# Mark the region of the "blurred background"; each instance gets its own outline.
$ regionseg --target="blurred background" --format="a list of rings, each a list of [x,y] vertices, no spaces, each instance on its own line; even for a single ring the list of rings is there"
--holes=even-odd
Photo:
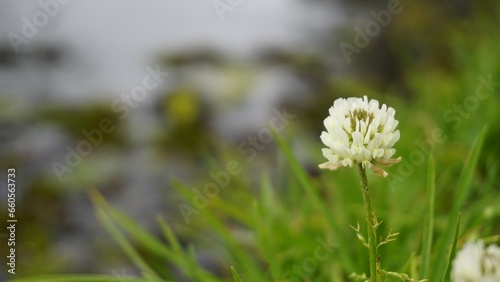
[[[185,224],[178,205],[184,201],[170,185],[173,176],[193,187],[202,187],[219,164],[223,169],[229,160],[237,159],[243,172],[238,178],[252,190],[263,171],[278,183],[287,177],[273,142],[255,145],[251,159],[242,149],[270,123],[278,110],[294,116],[279,133],[285,136],[311,177],[320,177],[316,165],[322,161],[319,137],[328,109],[336,98],[367,95],[395,108],[402,138],[395,147],[403,157],[419,148],[417,142],[430,139],[436,128],[441,130],[447,139],[434,145],[438,167],[453,171],[438,178],[443,187],[442,196],[452,192],[451,186],[480,128],[488,122],[489,132],[479,175],[491,175],[495,188],[498,183],[499,128],[500,46],[500,5],[495,1],[449,0],[445,1],[346,1],[342,0],[164,1],[147,0],[71,1],[26,1],[4,0],[0,2],[0,139],[1,221],[6,222],[6,170],[13,166],[17,172],[17,246],[19,275],[59,273],[138,273],[96,220],[87,192],[92,186],[100,191],[110,203],[129,214],[149,230],[156,231],[155,214],[162,214],[171,223]],[[415,199],[415,190],[421,189],[425,165],[409,162],[414,171],[404,181],[404,189],[392,189],[393,207],[409,212],[412,208],[405,199]],[[111,121],[114,130],[105,134],[87,151],[81,145],[89,136],[83,133],[100,129],[102,120]],[[216,271],[218,252],[207,249],[198,253],[200,263]],[[132,94],[141,86],[150,88],[135,101]],[[79,147],[89,154],[78,157],[67,157]],[[475,90],[482,83],[487,90],[480,100]],[[2,258],[7,251],[4,239],[0,237]],[[444,203],[438,212],[445,212],[449,205]]]

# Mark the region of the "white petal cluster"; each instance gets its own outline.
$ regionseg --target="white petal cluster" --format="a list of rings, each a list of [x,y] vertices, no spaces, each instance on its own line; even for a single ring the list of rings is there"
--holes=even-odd
[[[498,246],[492,245],[485,249],[483,242],[479,240],[478,242],[467,242],[455,258],[452,265],[452,281],[457,282],[496,282],[500,281],[500,249]]]
[[[388,176],[385,171],[378,167],[378,165],[389,166],[400,161],[401,158],[391,159],[395,152],[393,145],[400,139],[400,134],[399,130],[395,130],[398,124],[394,117],[395,113],[394,109],[383,104],[380,108],[379,102],[374,99],[370,100],[365,96],[362,98],[340,98],[334,101],[333,105],[329,110],[329,115],[324,121],[326,131],[321,132],[321,140],[328,147],[321,150],[328,161],[319,165],[320,168],[334,170],[344,166],[352,166],[355,164],[362,164],[362,166],[370,168],[376,173],[382,176]]]

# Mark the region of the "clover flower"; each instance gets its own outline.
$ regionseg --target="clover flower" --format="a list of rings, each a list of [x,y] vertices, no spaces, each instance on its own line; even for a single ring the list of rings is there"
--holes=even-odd
[[[460,251],[455,258],[452,265],[452,281],[457,282],[496,282],[500,281],[500,247],[491,244],[488,248],[484,249],[484,243],[480,240],[477,242],[467,242]]]
[[[328,161],[319,165],[320,168],[325,169],[335,170],[341,167],[347,166],[351,167],[356,164],[361,164],[364,168],[369,167],[377,174],[384,177],[389,174],[378,166],[390,166],[400,161],[401,157],[394,159],[391,158],[395,153],[393,146],[400,138],[400,134],[399,130],[395,130],[398,122],[394,117],[396,111],[391,107],[388,108],[384,103],[380,108],[378,100],[373,99],[369,101],[366,95],[362,98],[340,98],[334,101],[333,105],[329,110],[329,116],[324,120],[324,124],[327,131],[323,131],[320,137],[322,141],[327,147],[322,149],[322,153],[326,157]]]

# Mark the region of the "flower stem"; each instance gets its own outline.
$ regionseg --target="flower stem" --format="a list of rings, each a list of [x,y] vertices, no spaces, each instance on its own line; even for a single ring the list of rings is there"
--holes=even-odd
[[[370,282],[379,282],[378,271],[379,265],[377,261],[378,257],[377,252],[377,239],[376,230],[379,224],[376,216],[372,208],[370,196],[368,187],[368,183],[365,169],[362,164],[358,164],[358,169],[360,173],[361,177],[361,182],[362,190],[364,205],[366,216],[368,236],[369,259],[370,269]]]

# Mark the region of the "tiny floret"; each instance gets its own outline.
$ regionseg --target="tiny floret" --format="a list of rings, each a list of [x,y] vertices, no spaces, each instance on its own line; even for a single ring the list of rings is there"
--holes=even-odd
[[[492,245],[485,249],[484,244],[480,239],[478,242],[468,241],[458,253],[453,262],[452,267],[452,282],[491,282],[500,281],[500,249],[498,246]]]
[[[384,177],[388,175],[380,166],[390,166],[401,161],[401,156],[395,159],[391,158],[395,153],[394,144],[400,139],[400,134],[399,130],[395,130],[398,124],[394,117],[396,111],[391,107],[387,107],[384,103],[380,108],[378,100],[373,99],[369,101],[366,95],[362,98],[357,98],[353,97],[345,99],[341,98],[335,100],[333,105],[329,110],[329,115],[324,121],[324,125],[326,129],[320,136],[322,141],[327,148],[323,148],[322,152],[328,161],[319,165],[320,168],[325,169],[335,170],[341,167],[347,166],[351,167],[356,164],[360,164],[365,168],[370,168],[377,174]]]

